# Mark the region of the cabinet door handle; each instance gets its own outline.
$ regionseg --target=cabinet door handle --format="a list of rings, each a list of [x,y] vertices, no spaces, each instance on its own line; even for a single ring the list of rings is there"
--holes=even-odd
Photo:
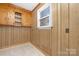
[[[67,33],[69,33],[69,28],[66,28],[65,31]]]

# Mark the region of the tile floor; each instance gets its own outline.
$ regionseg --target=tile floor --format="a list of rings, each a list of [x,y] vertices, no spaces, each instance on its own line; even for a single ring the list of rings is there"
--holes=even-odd
[[[25,44],[24,44],[13,47],[9,48],[3,49],[0,50],[0,56],[43,56],[45,55],[41,52],[31,44],[29,43]]]

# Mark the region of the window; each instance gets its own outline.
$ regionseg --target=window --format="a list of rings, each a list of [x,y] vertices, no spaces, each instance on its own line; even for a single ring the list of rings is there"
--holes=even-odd
[[[52,12],[51,8],[52,10],[51,5],[52,4],[46,4],[40,8],[37,12],[37,27],[40,28],[50,28],[52,25],[52,13],[50,12]]]

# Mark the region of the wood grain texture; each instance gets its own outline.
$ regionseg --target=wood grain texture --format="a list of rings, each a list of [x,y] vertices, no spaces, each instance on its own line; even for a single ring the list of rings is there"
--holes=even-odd
[[[37,10],[44,4],[40,4],[32,13],[33,25],[32,24],[31,35],[31,41],[36,47],[40,48],[40,38],[39,35],[40,37],[39,31],[41,30],[37,29]]]
[[[22,25],[25,26],[32,26],[32,13],[30,12],[22,11]]]
[[[78,55],[79,57],[79,4],[77,3],[73,4],[69,4],[70,7],[69,10],[70,21],[68,22],[70,22],[69,25],[70,30],[69,37],[69,45],[70,55]]]
[[[21,18],[22,26],[31,26],[32,24],[32,12],[24,9],[20,7],[10,4],[10,6],[14,8],[13,13],[14,11],[14,15],[15,17],[15,12],[18,12],[22,14],[22,20]],[[15,18],[14,20],[16,20]]]
[[[0,48],[4,48],[9,47],[14,45],[26,43],[30,41],[30,28],[24,27],[10,27],[12,26],[8,27],[4,26],[0,26]]]
[[[65,4],[63,3],[61,4],[60,5],[60,35],[59,33],[60,37],[60,55],[69,55],[69,53],[67,49],[69,48],[68,44],[70,43],[68,43],[69,37],[69,33],[66,33],[66,28],[69,28],[69,14],[68,16],[69,13],[68,8],[68,4],[66,2]]]
[[[7,8],[9,8],[8,5],[9,4],[2,4],[1,2],[0,7],[0,24],[8,24],[8,13],[9,9]]]
[[[52,19],[54,22],[53,21],[54,25],[53,23],[53,28],[49,29],[38,29],[37,26],[37,10],[43,5],[45,4],[40,4],[33,12],[33,17],[32,15],[33,19],[33,24],[31,32],[31,41],[35,46],[40,48],[41,50],[45,52],[49,55],[57,55],[58,54],[57,45],[57,4],[52,4],[52,8],[53,12],[51,13],[53,13],[52,18],[54,19]]]
[[[20,7],[7,3],[0,3],[0,24],[3,25],[12,25],[16,26],[14,24],[16,19],[15,18],[15,12],[18,12],[22,14],[22,18],[21,20],[22,24],[21,22],[22,26],[31,26],[32,24],[32,13],[31,15],[32,12],[24,9]]]
[[[23,26],[31,26],[32,24],[32,28],[26,27],[18,27],[6,26],[8,27],[4,26],[0,26],[0,48],[4,48],[9,47],[14,45],[26,43],[26,42],[31,41],[31,43],[32,43],[38,48],[42,51],[48,54],[49,55],[54,55],[52,56],[57,55],[55,56],[60,55],[64,56],[63,55],[67,56],[68,54],[68,56],[71,55],[79,55],[79,46],[78,48],[79,42],[79,19],[78,21],[79,17],[79,4],[71,4],[63,3],[61,4],[53,3],[52,6],[53,11],[52,12],[53,27],[50,29],[38,29],[37,26],[37,11],[40,7],[44,5],[44,4],[37,5],[39,6],[34,9],[36,10],[33,10],[32,14],[28,11],[27,13],[26,10],[20,9],[18,10],[17,6],[16,8],[14,7],[13,9],[10,5],[6,4],[0,4],[0,6],[1,7],[0,10],[3,10],[1,11],[0,12],[1,13],[3,14],[1,15],[0,16],[0,24],[5,24],[5,25],[7,24],[12,25],[15,21],[14,17],[10,17],[11,15],[14,16],[14,11],[22,12],[23,14],[22,18],[23,17],[22,23],[23,21]],[[66,28],[69,28],[69,33],[66,33]],[[3,15],[7,15],[9,13],[9,17],[7,16],[6,17]],[[5,7],[5,5],[8,5],[8,7]],[[9,12],[6,11],[10,10]],[[3,5],[2,7],[1,5]],[[10,9],[11,7],[11,10]],[[8,10],[5,10],[6,9]],[[4,12],[6,13],[3,13]],[[6,20],[8,21],[5,21]]]
[[[39,30],[39,33],[40,37],[39,35],[40,39],[40,48],[50,55],[51,55],[51,51],[52,51],[51,47],[50,43],[51,45],[51,29],[48,30],[42,29],[43,30]]]
[[[79,11],[78,7],[79,9],[79,4],[75,4],[71,3],[73,4],[69,3],[71,4],[60,4],[60,55],[69,55],[67,56],[72,55],[73,57],[73,55],[77,56],[75,55],[79,55],[79,49],[78,44],[79,46],[78,42],[79,44],[78,38],[79,40],[79,32],[78,34],[79,30],[79,27],[78,29],[79,26],[78,27],[79,24],[79,19],[78,21],[79,17]],[[69,33],[66,33],[66,28],[69,28]]]
[[[50,34],[51,38],[50,36],[51,39],[51,43],[50,41],[52,51],[52,55],[55,56],[59,55],[58,54],[58,19],[59,21],[58,16],[58,4],[56,3],[52,3],[52,11],[53,9],[52,13],[52,17],[53,25],[52,23],[53,26],[50,31],[51,31],[51,36]]]

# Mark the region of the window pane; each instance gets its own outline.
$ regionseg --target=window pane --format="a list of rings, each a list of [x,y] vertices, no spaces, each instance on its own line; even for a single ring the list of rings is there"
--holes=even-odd
[[[50,6],[47,7],[47,8],[40,12],[40,18],[41,18],[50,14]]]
[[[41,19],[40,20],[40,26],[48,26],[49,24],[49,15],[48,17]]]

